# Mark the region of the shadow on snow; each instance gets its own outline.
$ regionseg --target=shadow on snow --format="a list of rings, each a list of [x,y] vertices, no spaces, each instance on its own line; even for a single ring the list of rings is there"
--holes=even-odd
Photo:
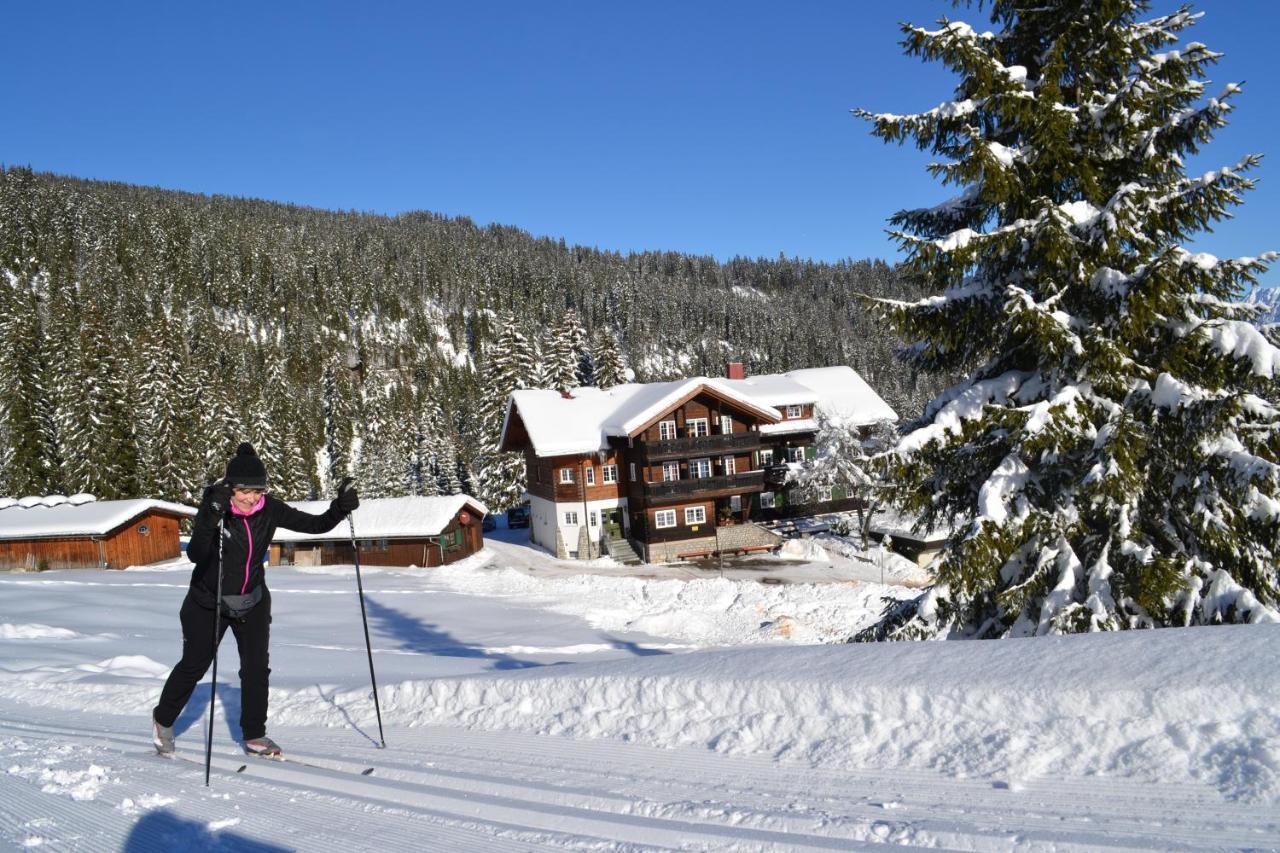
[[[205,823],[182,818],[164,809],[158,809],[149,812],[138,820],[125,840],[121,849],[125,853],[142,853],[146,851],[198,850],[205,851],[236,851],[240,853],[283,853],[292,849],[281,845],[258,841],[233,832],[223,831],[211,831]]]
[[[432,623],[413,617],[366,597],[366,605],[370,620],[384,631],[400,641],[400,648],[408,651],[442,657],[479,658],[493,661],[492,668],[498,670],[509,670],[540,666],[536,662],[521,660],[506,654],[490,652],[484,649],[464,643]]]

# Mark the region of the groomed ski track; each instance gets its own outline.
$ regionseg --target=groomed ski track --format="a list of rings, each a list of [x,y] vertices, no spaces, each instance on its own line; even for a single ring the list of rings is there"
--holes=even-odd
[[[285,745],[290,754],[325,768],[246,757],[227,741],[216,744],[211,787],[204,787],[203,738],[197,725],[179,742],[185,761],[156,757],[134,719],[103,714],[81,728],[15,720],[14,708],[3,709],[0,738],[12,763],[15,751],[99,770],[99,787],[88,802],[50,794],[39,785],[11,784],[0,787],[0,840],[13,844],[41,833],[59,838],[49,849],[141,851],[185,849],[350,851],[355,850],[848,850],[892,844],[908,849],[1091,851],[1095,850],[1270,849],[1280,845],[1276,816],[1254,805],[1227,803],[1209,786],[1154,784],[1118,779],[1039,779],[1016,790],[919,771],[836,773],[698,749],[660,749],[629,743],[435,727],[388,730],[389,749],[379,750],[350,730],[294,729]]]

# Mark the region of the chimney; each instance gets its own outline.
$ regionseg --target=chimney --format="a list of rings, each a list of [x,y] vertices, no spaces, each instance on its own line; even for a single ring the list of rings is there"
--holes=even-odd
[[[744,362],[727,362],[727,378],[731,380],[741,380],[746,378]]]

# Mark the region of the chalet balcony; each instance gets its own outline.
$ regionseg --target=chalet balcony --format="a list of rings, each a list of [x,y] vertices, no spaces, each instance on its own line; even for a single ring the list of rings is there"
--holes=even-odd
[[[653,501],[692,498],[709,498],[727,495],[761,491],[763,487],[763,471],[756,470],[736,474],[636,484],[646,501]]]
[[[789,465],[783,464],[777,464],[765,467],[762,471],[765,485],[773,487],[780,487],[785,485],[790,471]]]
[[[649,464],[657,461],[692,457],[754,452],[760,448],[760,433],[752,432],[728,434],[713,434],[645,442],[637,446],[636,450],[642,464]]]

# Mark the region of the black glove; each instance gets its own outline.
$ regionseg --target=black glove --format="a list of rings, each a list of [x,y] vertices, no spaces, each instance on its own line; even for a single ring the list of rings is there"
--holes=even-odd
[[[215,524],[222,519],[228,507],[231,496],[231,486],[224,481],[220,480],[206,487],[203,497],[203,503]]]
[[[348,515],[359,507],[359,500],[357,491],[354,485],[354,478],[346,477],[338,487],[338,493],[331,505],[337,509],[344,515]]]

